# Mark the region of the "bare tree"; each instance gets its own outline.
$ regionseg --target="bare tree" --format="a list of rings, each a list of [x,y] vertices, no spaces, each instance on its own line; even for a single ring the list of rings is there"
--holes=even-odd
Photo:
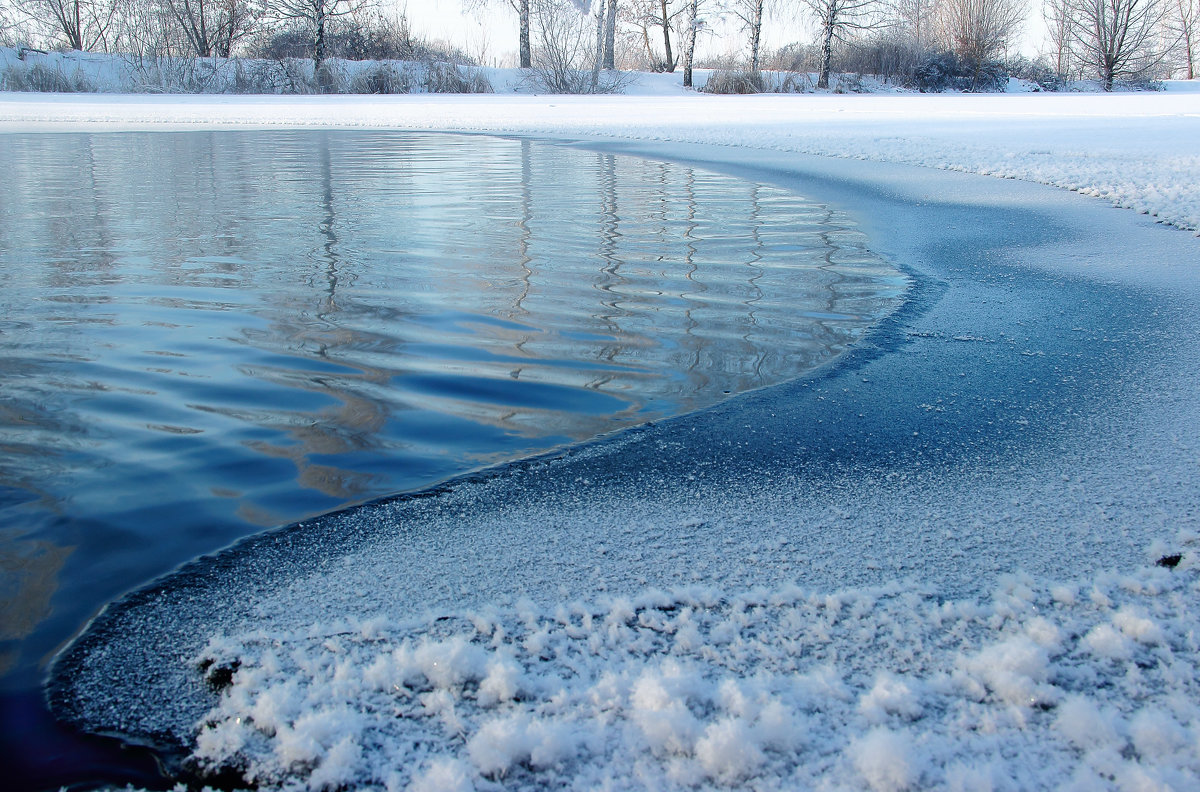
[[[1200,0],[1172,0],[1167,26],[1170,33],[1175,41],[1179,60],[1187,80],[1196,79],[1196,64],[1200,51]]]
[[[593,86],[598,85],[604,57],[604,45],[605,23],[607,8],[606,0],[596,0],[596,27],[595,50],[591,82]]]
[[[826,90],[829,86],[829,77],[834,43],[844,41],[853,33],[877,27],[883,23],[879,13],[879,0],[804,0],[804,4],[808,7],[820,27],[821,59],[817,87]]]
[[[727,8],[730,14],[740,21],[743,29],[749,37],[750,55],[750,71],[755,73],[759,72],[760,60],[761,40],[766,0],[729,0]]]
[[[82,51],[102,50],[107,51],[115,44],[122,16],[121,0],[20,0],[18,7],[31,21],[42,27],[51,38],[61,38],[70,49]]]
[[[1072,21],[1072,45],[1079,57],[1094,68],[1106,91],[1111,91],[1118,80],[1145,78],[1163,61],[1166,51],[1160,36],[1170,7],[1164,0],[1070,0],[1069,8]]]
[[[14,43],[12,37],[16,28],[16,23],[11,12],[12,10],[8,3],[0,3],[0,45],[4,46],[8,46]]]
[[[322,66],[327,56],[327,36],[331,23],[336,20],[353,14],[367,4],[362,0],[267,0],[267,14],[282,22],[298,22],[304,26],[312,38],[314,73],[314,78],[321,79]]]
[[[671,42],[671,31],[680,15],[686,11],[685,2],[680,2],[676,8],[676,0],[632,0],[624,6],[628,12],[629,22],[641,33],[643,46],[651,66],[656,71],[673,72],[678,64],[679,59]],[[661,31],[662,41],[662,56],[655,52],[654,44],[650,43],[650,32],[653,28]]]
[[[519,68],[528,69],[532,67],[531,29],[533,17],[533,5],[535,0],[502,0],[514,10],[518,18]],[[468,8],[478,9],[490,4],[493,0],[465,0],[464,5]]]
[[[934,38],[939,9],[939,0],[896,0],[892,5],[894,12],[894,26],[899,34],[906,37],[916,51],[925,52],[931,47]]]
[[[627,22],[639,31],[645,53],[651,68],[657,71],[673,72],[678,62],[672,43],[671,34],[677,18],[685,9],[680,8],[672,9],[673,0],[632,0],[625,5]],[[661,31],[663,54],[661,58],[651,41],[651,32],[654,28]]]
[[[254,31],[258,16],[257,11],[249,0],[161,0],[163,13],[179,29],[192,53],[199,57],[209,57],[213,55],[228,57],[236,43]]]
[[[616,17],[618,13],[618,6],[616,0],[595,0],[596,32],[596,53],[593,82],[598,85],[600,69],[615,70],[615,43]]]
[[[984,65],[1001,57],[1013,39],[1020,31],[1025,21],[1027,10],[1024,0],[943,0],[939,19],[943,40],[964,62],[975,69],[977,75]]]
[[[1053,61],[1055,72],[1060,78],[1067,78],[1071,73],[1074,61],[1071,47],[1073,22],[1070,10],[1070,0],[1044,0],[1042,11],[1046,32],[1046,41],[1050,48],[1049,54]]]
[[[673,52],[671,38],[671,29],[679,11],[670,11],[670,0],[656,0],[656,23],[662,30],[665,57],[663,63],[665,72],[673,73],[677,64],[677,58]]]
[[[597,29],[593,31],[587,8],[576,5],[576,0],[534,0],[533,13],[538,47],[534,54],[530,80],[540,89],[555,93],[605,93],[618,90],[620,79],[610,75],[601,80],[597,65],[602,59],[602,53],[595,48],[600,42],[600,23],[597,19]]]

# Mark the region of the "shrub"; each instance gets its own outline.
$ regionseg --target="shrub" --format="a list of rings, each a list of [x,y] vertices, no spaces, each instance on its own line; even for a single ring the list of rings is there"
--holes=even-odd
[[[1066,86],[1065,80],[1043,59],[1030,60],[1021,56],[1017,56],[1009,61],[1006,67],[1009,74],[1014,77],[1032,82],[1039,86],[1042,90],[1053,92],[1064,90]]]
[[[702,91],[714,94],[754,94],[763,92],[763,84],[762,73],[743,70],[717,70],[712,73],[703,87]]]
[[[836,76],[835,83],[833,87],[833,93],[837,94],[856,93],[864,93],[866,90],[862,83],[862,78],[861,74],[853,73],[851,74],[840,74]]]
[[[917,66],[928,56],[903,37],[890,32],[886,32],[863,39],[851,41],[835,50],[834,70],[842,73],[871,74],[885,81],[894,81],[901,84],[911,84]]]
[[[1003,90],[1009,76],[1002,63],[991,61],[976,65],[968,63],[950,51],[930,55],[918,65],[914,72],[910,86],[916,88],[922,92],[941,92],[947,90],[978,92]]]
[[[0,75],[0,90],[14,92],[27,91],[24,72],[25,70],[15,65],[8,65]]]
[[[143,93],[203,93],[224,92],[229,80],[230,61],[222,59],[146,55],[142,56],[126,56],[125,61],[130,70],[126,89],[132,92]]]
[[[277,61],[292,59],[311,58],[313,46],[310,36],[307,31],[297,28],[285,28],[271,33],[250,43],[248,47],[248,55],[253,58]]]
[[[4,90],[13,91],[59,93],[94,92],[96,89],[83,72],[77,69],[69,75],[58,65],[49,65],[38,62],[27,68],[12,64],[5,69],[0,80]]]
[[[785,72],[755,72],[744,70],[727,70],[721,69],[713,72],[701,90],[708,93],[719,94],[797,93],[803,93],[812,90],[811,79],[807,73]]]
[[[423,86],[427,93],[493,93],[493,87],[480,69],[460,67],[449,63],[438,62],[429,64],[426,68]]]
[[[394,65],[389,63],[381,63],[373,66],[356,74],[350,82],[349,89],[350,93],[359,94],[406,94],[412,92],[415,82],[411,68],[407,67],[398,68]]]
[[[628,82],[628,77],[621,72],[604,70],[595,73],[590,69],[580,69],[548,64],[535,64],[526,77],[524,81],[527,86],[537,92],[559,94],[617,94],[623,91]]]
[[[331,27],[326,36],[326,57],[352,61],[393,60],[424,62],[445,62],[473,66],[473,60],[458,49],[435,45],[412,35],[405,17],[389,18],[382,14],[353,24],[342,24]],[[268,32],[249,45],[248,54],[252,57],[275,60],[312,58],[313,53],[312,33],[302,27],[289,27]]]
[[[311,59],[305,58],[285,58],[273,64],[275,68],[275,83],[278,87],[275,92],[287,94],[311,94],[317,92],[317,86],[314,78]]]
[[[809,44],[791,43],[764,57],[763,62],[765,68],[772,71],[806,73],[819,70],[821,57],[819,49],[814,45]]]

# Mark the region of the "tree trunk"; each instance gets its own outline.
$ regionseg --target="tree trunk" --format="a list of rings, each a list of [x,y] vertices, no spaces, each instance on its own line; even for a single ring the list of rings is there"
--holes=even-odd
[[[596,39],[596,47],[591,78],[591,88],[593,93],[596,92],[599,82],[599,73],[602,67],[603,55],[604,21],[605,23],[605,5],[600,3],[597,14]]]
[[[669,73],[673,73],[676,66],[676,62],[673,56],[670,34],[670,28],[668,10],[668,0],[660,0],[660,4],[662,19],[662,27],[664,40],[665,62],[665,71]]]
[[[198,48],[200,57],[206,58],[211,56],[212,52],[212,48],[210,39],[207,28],[206,11],[207,3],[202,2],[199,7],[199,37],[200,45]]]
[[[615,33],[617,10],[617,0],[607,0],[607,10],[604,41],[604,57],[603,68],[607,70],[615,70]]]
[[[520,0],[519,21],[519,48],[520,68],[527,69],[532,68],[530,36],[530,0]]]
[[[71,7],[72,17],[68,19],[68,24],[64,25],[64,31],[67,35],[68,45],[73,50],[84,51],[84,43],[82,39],[82,16],[79,0],[75,0]]]
[[[755,5],[754,20],[751,26],[751,72],[757,75],[759,68],[760,45],[762,21],[763,9],[763,1],[759,0]]]
[[[1190,25],[1184,32],[1184,53],[1186,60],[1186,72],[1188,80],[1195,80],[1195,43],[1193,39],[1194,34],[1193,29]]]
[[[314,63],[314,75],[320,70],[326,55],[326,49],[325,36],[326,32],[325,15],[319,12],[316,18],[316,32],[313,57]]]
[[[688,9],[688,24],[684,55],[684,70],[683,85],[687,88],[693,88],[693,69],[694,53],[697,30],[698,0],[689,0]]]
[[[832,54],[832,43],[834,32],[834,23],[832,7],[824,23],[821,68],[817,85],[818,89],[828,89]]]
[[[323,72],[323,64],[326,57],[326,24],[327,20],[326,7],[322,4],[318,7],[315,20],[316,28],[313,57],[314,64],[313,79],[318,88],[318,92],[325,92],[327,87]]]

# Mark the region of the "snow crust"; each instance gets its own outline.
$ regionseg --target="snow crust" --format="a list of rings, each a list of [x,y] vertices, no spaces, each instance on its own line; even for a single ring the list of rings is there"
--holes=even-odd
[[[539,608],[528,601],[413,625],[385,617],[314,624],[301,632],[254,632],[211,639],[198,659],[211,669],[237,669],[217,705],[203,718],[192,757],[202,769],[239,768],[250,782],[271,787],[386,789],[860,789],[890,792],[912,789],[1190,789],[1200,784],[1200,635],[1182,614],[1193,607],[1200,589],[1193,535],[1186,562],[1174,571],[1152,566],[1121,575],[1107,574],[1061,589],[1022,575],[1006,576],[990,597],[949,601],[919,587],[892,585],[823,593],[793,586],[736,593],[697,586]]]

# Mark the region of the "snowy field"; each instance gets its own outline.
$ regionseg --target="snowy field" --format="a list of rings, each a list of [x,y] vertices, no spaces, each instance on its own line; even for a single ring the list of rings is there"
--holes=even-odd
[[[495,789],[1197,789],[1200,772],[1200,239],[1200,92],[1172,83],[1163,94],[1086,95],[705,97],[649,82],[625,97],[171,97],[2,95],[0,131],[47,131],[333,126],[518,134],[668,158],[780,184],[848,211],[880,253],[907,269],[916,283],[908,305],[841,361],[804,379],[554,457],[505,467],[421,498],[374,506],[257,539],[193,566],[108,611],[58,665],[52,697],[59,712],[92,729],[181,744],[191,769],[234,770],[262,788]]]

